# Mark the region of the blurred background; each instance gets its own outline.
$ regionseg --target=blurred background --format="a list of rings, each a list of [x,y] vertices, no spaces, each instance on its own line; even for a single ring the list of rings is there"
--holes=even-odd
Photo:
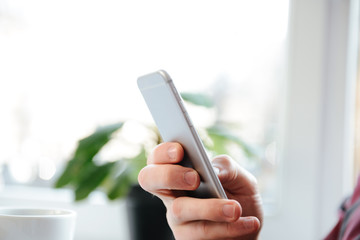
[[[224,1],[203,0],[195,1],[133,1],[35,0],[30,2],[22,0],[0,0],[0,159],[1,205],[60,206],[75,209],[79,214],[75,240],[116,239],[129,239],[124,200],[110,201],[100,192],[93,192],[87,200],[75,203],[70,189],[53,189],[54,183],[77,146],[78,140],[92,133],[97,127],[120,121],[132,121],[136,126],[127,126],[125,134],[130,141],[137,142],[139,135],[136,124],[152,124],[152,119],[137,88],[136,81],[138,76],[161,69],[168,71],[181,92],[207,93],[214,99],[218,110],[216,119],[237,125],[233,132],[256,150],[257,158],[250,159],[235,150],[232,156],[257,177],[263,198],[266,216],[261,239],[319,239],[327,233],[336,220],[336,210],[342,199],[351,193],[359,168],[359,140],[357,100],[360,96],[358,88],[359,0],[328,1],[324,0]],[[189,108],[195,126],[207,127],[214,117],[203,109]],[[117,149],[125,155],[127,150]]]

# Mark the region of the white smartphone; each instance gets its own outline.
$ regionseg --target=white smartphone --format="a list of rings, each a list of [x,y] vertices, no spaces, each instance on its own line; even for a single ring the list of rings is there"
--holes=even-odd
[[[199,173],[201,180],[199,188],[194,191],[187,191],[188,196],[200,198],[227,198],[226,194],[217,176],[214,171],[202,142],[198,135],[186,110],[182,99],[169,75],[165,71],[161,70],[138,78],[137,82],[140,90],[158,128],[163,141],[168,142],[177,142],[181,144],[185,151],[185,155],[180,164],[187,167],[192,167]]]

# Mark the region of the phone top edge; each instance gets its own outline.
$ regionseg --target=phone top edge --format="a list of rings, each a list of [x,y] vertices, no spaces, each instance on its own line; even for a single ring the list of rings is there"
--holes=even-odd
[[[172,81],[172,80],[169,74],[164,70],[158,70],[157,73],[162,75],[166,80],[167,81]]]
[[[154,87],[162,85],[172,81],[169,75],[166,71],[162,70],[160,70],[155,72],[141,76],[137,79],[137,84],[139,89],[145,89]]]

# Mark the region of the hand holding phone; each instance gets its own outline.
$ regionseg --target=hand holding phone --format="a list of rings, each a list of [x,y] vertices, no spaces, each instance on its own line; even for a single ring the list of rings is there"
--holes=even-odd
[[[185,153],[184,160],[180,163],[184,166],[194,168],[199,174],[201,179],[201,183],[198,189],[194,191],[188,192],[188,195],[199,198],[222,198],[227,199],[226,194],[218,178],[213,169],[201,140],[198,135],[186,110],[181,97],[169,75],[165,71],[161,70],[138,78],[138,86],[143,96],[162,137],[165,142],[178,142],[183,146]]]

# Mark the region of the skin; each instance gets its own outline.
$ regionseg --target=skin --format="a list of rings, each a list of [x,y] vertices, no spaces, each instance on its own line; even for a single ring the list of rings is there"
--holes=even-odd
[[[177,143],[168,142],[159,145],[154,149],[148,158],[147,162],[147,166],[142,169],[138,177],[139,183],[143,189],[159,197],[163,202],[167,209],[167,220],[177,240],[218,239],[235,239],[248,240],[257,239],[260,231],[263,220],[263,213],[261,199],[257,187],[256,179],[252,175],[242,168],[229,157],[224,155],[218,156],[213,159],[212,163],[223,186],[229,199],[199,199],[184,196],[181,194],[183,190],[194,190],[200,185],[200,178],[198,174],[195,170],[181,166],[177,164],[182,160],[184,153],[182,146]]]

